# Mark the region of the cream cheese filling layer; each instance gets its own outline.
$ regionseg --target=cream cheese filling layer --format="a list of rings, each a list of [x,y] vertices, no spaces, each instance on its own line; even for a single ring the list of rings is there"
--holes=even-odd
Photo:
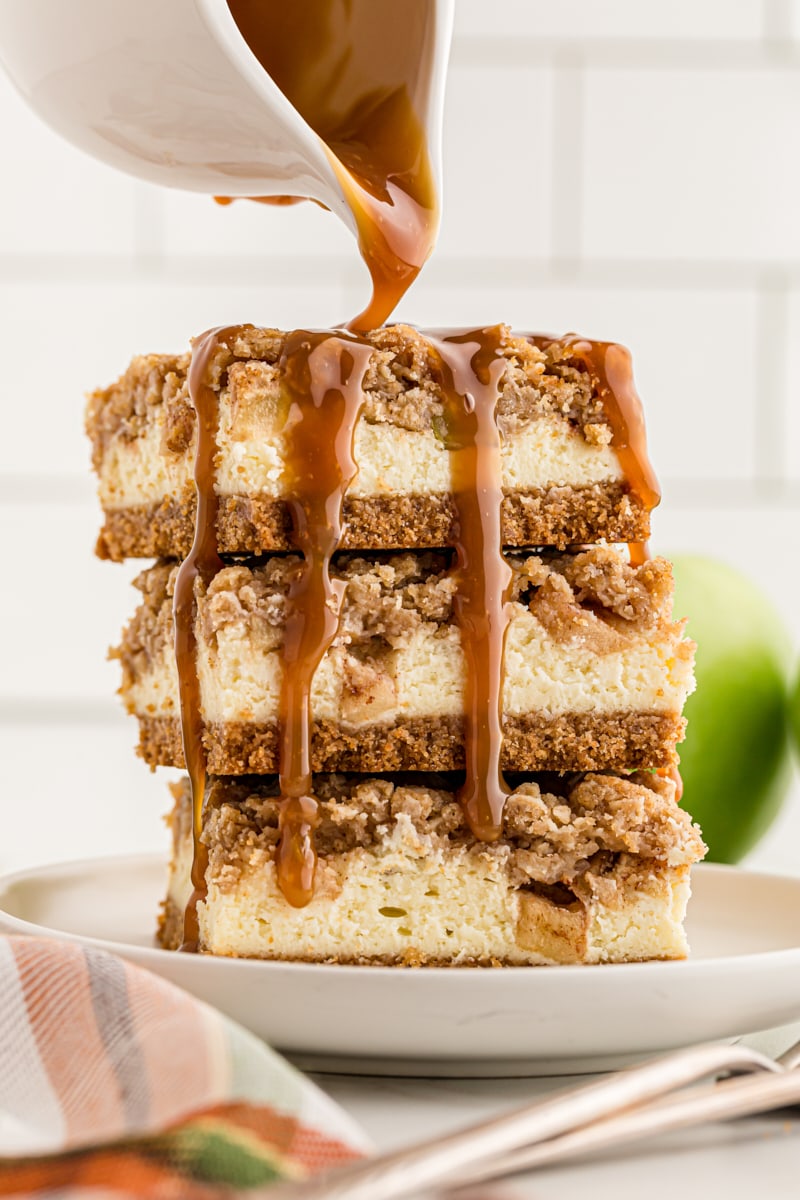
[[[536,419],[506,435],[502,447],[503,486],[512,490],[528,490],[559,486],[579,487],[619,481],[623,476],[616,453],[610,446],[592,446],[564,420],[549,416]],[[449,492],[451,481],[450,455],[443,442],[431,431],[411,431],[389,424],[371,424],[361,419],[355,432],[354,457],[360,469],[347,494],[357,499],[396,495],[435,495]],[[191,483],[192,452],[179,456],[162,450],[162,427],[156,420],[136,440],[113,439],[105,453],[99,472],[99,493],[102,506],[111,510],[159,503],[166,496],[179,496]],[[223,393],[217,463],[217,492],[223,496],[261,496],[279,498],[283,493],[283,438],[272,428],[248,430],[246,436],[237,436],[227,396]]]
[[[496,959],[508,964],[531,965],[685,957],[688,948],[682,924],[689,895],[689,868],[653,863],[650,875],[621,887],[615,904],[557,905],[534,892],[514,886],[500,856],[487,854],[475,846],[414,853],[401,827],[377,850],[359,849],[319,859],[316,895],[304,909],[291,908],[279,891],[273,862],[261,863],[224,887],[209,869],[207,899],[197,907],[202,949],[214,954],[241,957],[353,960],[375,958],[403,961],[417,958],[454,963]],[[181,910],[190,896],[191,842],[187,836],[175,850],[168,895]]]
[[[691,644],[674,634],[651,640],[634,636],[626,648],[600,655],[591,646],[557,644],[530,611],[520,606],[506,639],[503,707],[505,715],[634,712],[679,713],[694,686]],[[460,715],[463,710],[465,666],[457,627],[422,626],[374,663],[353,662],[345,645],[334,645],[320,665],[311,691],[314,718],[352,726],[418,718]],[[203,715],[207,722],[269,722],[277,719],[282,671],[280,649],[261,649],[243,621],[219,629],[213,646],[201,639],[198,649],[198,667]],[[123,694],[129,710],[143,716],[175,716],[179,712],[177,674],[171,650],[167,648]]]

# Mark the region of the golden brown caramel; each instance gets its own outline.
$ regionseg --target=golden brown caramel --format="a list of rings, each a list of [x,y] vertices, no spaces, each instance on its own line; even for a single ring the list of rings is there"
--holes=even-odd
[[[298,0],[293,3],[265,3],[261,0],[228,0],[229,9],[251,50],[285,96],[322,141],[356,223],[360,251],[372,278],[373,296],[367,308],[349,324],[351,329],[365,331],[385,322],[417,275],[432,250],[438,222],[436,194],[423,125],[414,105],[433,16],[430,0]],[[281,196],[268,202],[286,202]]]
[[[509,600],[513,573],[502,552],[501,519],[502,492],[501,441],[496,415],[500,380],[506,363],[501,353],[504,329],[497,327],[449,334],[431,341],[441,359],[448,444],[450,451],[456,521],[457,590],[454,612],[461,631],[466,663],[465,712],[465,781],[458,794],[473,833],[482,840],[495,840],[501,835],[504,804],[509,792],[500,768],[502,745],[502,688],[505,635],[512,615]]]
[[[587,340],[576,335],[570,335],[562,339],[556,339],[536,336],[531,339],[540,349],[559,341],[587,371],[592,379],[612,431],[612,445],[616,452],[626,481],[648,511],[656,507],[661,499],[660,489],[647,452],[645,424],[641,402],[634,384],[630,351],[618,344]]]
[[[628,543],[629,559],[631,566],[638,567],[650,560],[652,556],[650,551],[649,542],[642,541]]]
[[[683,798],[684,787],[682,777],[677,766],[659,768],[656,773],[659,777],[669,779],[675,784],[675,799],[678,804]]]
[[[194,341],[188,382],[190,395],[196,414],[197,438],[194,467],[197,507],[193,545],[179,572],[174,593],[174,631],[184,753],[192,791],[194,848],[192,870],[193,892],[185,913],[183,950],[195,950],[198,941],[197,904],[204,898],[207,852],[200,839],[207,772],[206,756],[203,744],[200,692],[196,658],[196,608],[195,587],[198,580],[207,586],[223,565],[217,550],[217,518],[218,500],[215,488],[215,464],[218,430],[218,396],[212,385],[212,374],[217,352],[233,338],[240,327],[222,327],[207,332]]]
[[[309,902],[313,891],[315,857],[313,832],[316,814],[311,767],[311,693],[315,671],[337,633],[343,584],[330,578],[330,561],[341,540],[344,493],[358,471],[353,456],[353,437],[363,402],[362,384],[372,349],[351,334],[297,331],[288,337],[284,350],[284,384],[289,409],[285,429],[289,475],[287,482],[295,543],[304,555],[304,565],[290,586],[284,639],[280,739],[281,836],[277,856],[278,882],[287,900],[297,908]]]

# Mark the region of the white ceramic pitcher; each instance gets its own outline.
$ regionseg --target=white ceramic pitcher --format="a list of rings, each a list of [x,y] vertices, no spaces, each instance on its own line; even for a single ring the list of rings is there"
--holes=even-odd
[[[280,91],[249,48],[224,0],[0,0],[0,61],[30,106],[58,133],[96,158],[136,176],[170,187],[230,196],[289,195],[313,197],[329,207],[355,232],[354,219],[321,141]],[[446,65],[452,28],[454,0],[431,0],[430,27],[426,43],[427,61],[420,64],[418,94],[411,98],[427,130],[430,161],[438,184],[440,174],[442,113]]]

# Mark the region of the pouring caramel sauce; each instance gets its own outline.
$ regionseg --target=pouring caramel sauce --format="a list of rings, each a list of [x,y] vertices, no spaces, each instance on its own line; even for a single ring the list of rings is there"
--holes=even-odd
[[[373,293],[370,303],[347,327],[367,331],[385,322],[418,274],[433,248],[438,222],[436,190],[423,125],[415,106],[433,14],[430,0],[294,0],[290,3],[265,0],[228,0],[229,10],[251,50],[285,96],[321,140],[357,225],[359,249],[372,278]],[[285,203],[297,198],[267,197],[267,203]]]
[[[372,350],[362,333],[385,321],[419,272],[432,247],[439,215],[423,127],[412,105],[432,12],[426,0],[303,0],[293,4],[252,0],[227,0],[234,19],[259,61],[324,142],[358,226],[360,249],[372,277],[373,293],[369,306],[343,329],[287,334],[280,364],[285,407],[285,490],[301,564],[289,588],[283,652],[279,744],[280,822],[276,861],[278,883],[288,903],[301,908],[313,897],[316,866],[314,834],[318,816],[311,769],[312,693],[315,671],[337,635],[344,584],[331,577],[331,561],[343,534],[343,497],[358,472],[352,449]],[[455,512],[455,612],[465,657],[465,778],[458,794],[473,835],[488,842],[500,838],[508,787],[501,770],[504,643],[511,616],[512,571],[503,554],[501,438],[496,415],[505,364],[502,326],[431,334],[429,342],[443,397]],[[211,330],[194,341],[188,382],[198,429],[194,474],[198,500],[194,543],[178,574],[174,600],[175,637],[185,758],[192,786],[194,845],[192,895],[185,912],[183,950],[198,949],[198,904],[205,897],[207,850],[201,840],[207,769],[196,652],[197,589],[206,586],[223,564],[217,549],[215,470],[218,429],[218,397],[244,325]],[[620,347],[573,338],[568,351],[589,372],[606,410],[616,452],[631,489],[651,508],[658,500],[657,484],[647,458],[640,402],[633,387],[629,356]],[[646,547],[631,546],[631,556],[646,557]],[[542,348],[550,339],[532,339]]]

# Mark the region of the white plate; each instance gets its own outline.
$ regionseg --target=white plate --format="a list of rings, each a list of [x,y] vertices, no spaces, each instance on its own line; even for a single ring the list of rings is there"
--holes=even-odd
[[[154,915],[164,891],[165,865],[156,856],[100,859],[41,868],[0,879],[0,932],[47,935],[103,946],[164,976],[222,1010],[307,1067],[374,1073],[469,1075],[557,1073],[605,1068],[639,1056],[701,1041],[735,1037],[800,1019],[800,881],[717,866],[696,867],[688,926],[694,954],[687,962],[501,969],[401,969],[219,959],[163,951],[153,945]]]

